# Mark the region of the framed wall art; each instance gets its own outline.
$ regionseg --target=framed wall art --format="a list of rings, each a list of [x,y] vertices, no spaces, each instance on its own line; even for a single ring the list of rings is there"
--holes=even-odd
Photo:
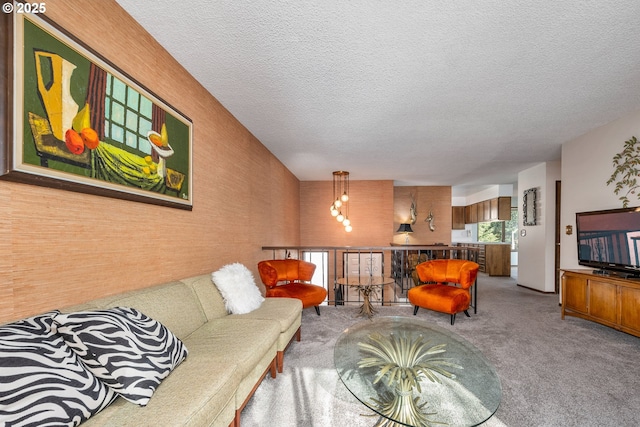
[[[537,192],[536,188],[530,188],[532,189],[525,190],[523,194],[523,226],[533,226],[537,224],[536,218],[536,214]]]
[[[192,209],[192,121],[123,72],[115,65],[41,15],[16,13],[2,18],[3,22],[0,71],[11,78],[0,83],[7,98],[3,100],[4,111],[1,116],[3,130],[1,162],[3,179],[185,209]]]

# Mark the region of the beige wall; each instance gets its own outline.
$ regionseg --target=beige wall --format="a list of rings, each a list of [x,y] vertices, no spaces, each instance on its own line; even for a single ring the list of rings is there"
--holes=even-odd
[[[622,202],[614,192],[615,186],[605,184],[614,171],[612,160],[615,155],[623,150],[625,142],[633,136],[640,137],[640,110],[598,127],[562,145],[561,180],[562,181],[560,233],[561,269],[570,269],[583,268],[578,263],[576,235],[576,212],[582,212],[622,208]],[[630,195],[629,207],[640,206],[640,195]],[[568,236],[564,230],[567,225],[571,225],[574,232]]]
[[[188,211],[21,184],[0,181],[0,322],[84,301],[101,296],[213,271],[230,262],[242,262],[257,272],[256,263],[266,255],[260,248],[264,245],[299,245],[299,182],[280,162],[204,89],[128,15],[113,0],[47,0],[47,16],[73,34],[191,119],[193,124],[193,211]]]

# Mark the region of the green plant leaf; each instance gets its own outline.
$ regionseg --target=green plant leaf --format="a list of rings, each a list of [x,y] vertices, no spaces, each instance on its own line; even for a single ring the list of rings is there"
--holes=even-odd
[[[606,182],[607,187],[615,182],[615,186],[613,191],[615,195],[619,195],[626,188],[626,194],[618,198],[626,209],[630,202],[628,195],[634,195],[640,199],[640,185],[638,185],[638,178],[640,174],[640,146],[636,137],[632,136],[630,139],[624,142],[622,151],[614,155],[612,161],[614,167],[614,171],[610,177]]]

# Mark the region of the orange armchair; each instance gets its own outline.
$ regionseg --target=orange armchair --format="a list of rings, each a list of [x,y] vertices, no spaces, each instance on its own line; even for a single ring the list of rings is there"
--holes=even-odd
[[[314,306],[318,315],[320,315],[319,305],[324,301],[327,295],[327,291],[324,287],[308,283],[303,283],[311,280],[316,268],[315,264],[297,259],[285,259],[283,260],[272,260],[262,261],[258,263],[258,269],[262,282],[266,287],[266,297],[281,297],[296,298],[301,300],[303,304],[303,309]]]
[[[463,312],[470,318],[468,311],[471,301],[470,288],[475,284],[479,268],[478,264],[471,261],[452,259],[441,259],[424,262],[416,266],[416,271],[421,282],[427,282],[427,284],[420,285],[409,289],[407,295],[409,300],[414,307],[414,316],[420,307],[440,312],[451,314],[451,326],[455,321],[456,313]],[[461,286],[448,285],[448,283],[457,284]]]

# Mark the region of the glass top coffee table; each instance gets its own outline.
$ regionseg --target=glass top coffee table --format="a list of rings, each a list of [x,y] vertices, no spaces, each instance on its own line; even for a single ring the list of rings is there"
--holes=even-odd
[[[381,416],[376,426],[392,426],[396,425],[425,426],[445,424],[451,426],[475,426],[485,421],[495,413],[501,400],[502,392],[500,381],[494,368],[474,346],[458,335],[445,329],[416,318],[404,317],[379,317],[355,325],[345,330],[337,340],[334,350],[334,363],[340,378],[347,388],[358,400]]]

